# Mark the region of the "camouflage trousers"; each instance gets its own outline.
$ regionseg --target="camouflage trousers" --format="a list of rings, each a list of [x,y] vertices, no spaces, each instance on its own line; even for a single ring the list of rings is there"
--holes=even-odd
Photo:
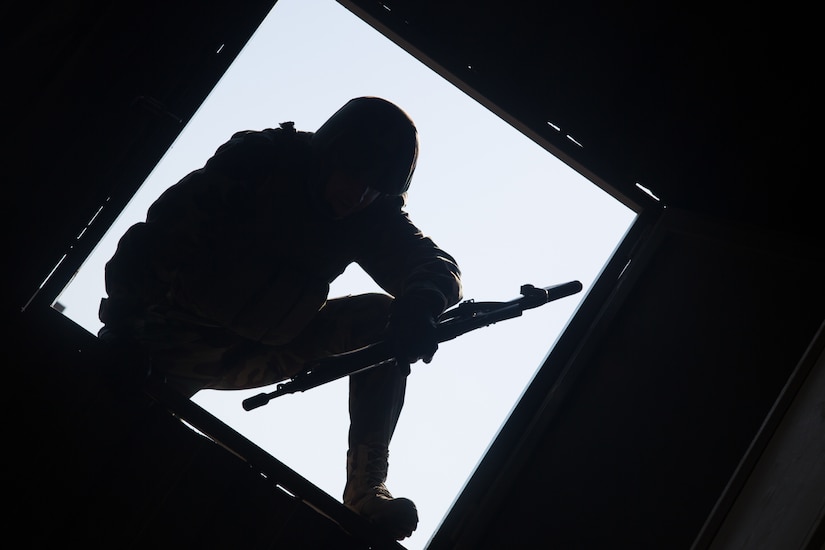
[[[392,298],[384,294],[370,293],[329,300],[305,329],[289,343],[279,346],[266,345],[246,339],[224,327],[214,325],[164,304],[154,306],[132,324],[130,337],[136,340],[149,352],[153,371],[163,373],[169,385],[190,398],[201,389],[234,390],[267,386],[290,378],[304,369],[306,363],[327,356],[353,350],[378,341],[385,328]],[[369,443],[389,443],[398,420],[403,403],[409,366],[391,362],[349,377],[350,444]],[[101,337],[107,333],[104,326]]]

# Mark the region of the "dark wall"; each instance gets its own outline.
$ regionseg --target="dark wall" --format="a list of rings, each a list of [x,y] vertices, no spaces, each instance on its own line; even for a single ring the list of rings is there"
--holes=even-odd
[[[21,307],[65,253],[72,252],[68,262],[56,275],[62,285],[153,168],[274,4],[270,1],[246,2],[241,10],[233,2],[143,2],[127,4],[92,0],[84,2],[16,3],[3,11],[10,33],[3,39],[8,41],[10,68],[3,93],[13,115],[6,152],[15,169],[12,181],[15,200],[9,224],[16,231],[10,241],[15,258],[14,284],[8,296]],[[76,239],[97,214],[97,223],[81,240]]]
[[[650,234],[643,237],[608,304],[594,319],[593,330],[565,335],[581,347],[568,354],[562,341],[543,368],[548,380],[539,380],[521,402],[535,401],[525,419],[504,431],[434,540],[433,548],[500,548],[512,544],[535,545],[539,540],[553,548],[690,548],[757,438],[792,376],[806,359],[810,363],[825,350],[822,340],[805,356],[825,320],[825,261],[809,257],[809,250],[764,234],[746,233],[680,213],[666,212]]]

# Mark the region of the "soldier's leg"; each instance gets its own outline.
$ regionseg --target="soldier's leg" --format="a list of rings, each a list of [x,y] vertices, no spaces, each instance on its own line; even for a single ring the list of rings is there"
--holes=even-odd
[[[388,473],[389,446],[404,403],[407,376],[411,367],[393,361],[351,376],[349,400],[350,427],[348,436],[347,469],[347,481],[343,497],[344,504],[382,527],[398,540],[408,537],[417,528],[418,516],[414,503],[410,499],[392,497],[385,484]],[[335,351],[356,349],[375,342],[383,337],[392,301],[390,297],[378,294],[367,294],[330,301],[312,333],[334,335],[331,341]]]
[[[383,294],[369,293],[329,300],[314,321],[292,342],[281,350],[281,359],[287,361],[308,360],[354,350],[376,342],[384,336],[392,298]],[[393,434],[403,404],[409,365],[399,366],[393,362],[351,376],[349,409],[351,420],[349,439],[351,445],[373,441],[389,441]],[[287,363],[282,368],[287,369]]]
[[[409,366],[392,362],[350,377],[350,416],[349,447],[347,454],[347,480],[343,497],[344,504],[382,527],[398,540],[408,537],[417,528],[418,518],[416,506],[411,500],[404,498],[394,498],[386,486],[389,466],[389,447],[403,405]]]
[[[323,357],[356,349],[375,342],[383,336],[392,299],[384,294],[364,294],[330,300],[300,335],[287,345],[274,347],[247,340],[223,328],[179,318],[178,312],[160,307],[150,312],[137,332],[140,341],[150,349],[154,365],[166,374],[168,383],[189,397],[201,389],[242,389],[270,385],[293,376],[302,370],[307,362]],[[394,499],[385,486],[388,467],[388,448],[402,409],[409,366],[390,363],[350,376],[350,412],[349,449],[347,455],[347,482],[344,495],[344,503],[388,530],[399,540],[411,534],[419,522],[415,505],[407,499]]]
[[[153,372],[164,377],[167,384],[190,398],[201,389],[242,389],[270,385],[289,377],[289,373],[285,371],[284,361],[271,361],[272,349],[244,338],[224,328],[184,313],[170,306],[161,304],[151,308],[129,328],[128,335],[139,343],[148,351]]]
[[[399,365],[395,362],[390,362],[350,376],[349,408],[350,420],[347,459],[347,481],[343,497],[344,504],[382,527],[399,540],[409,536],[418,525],[417,507],[408,499],[392,497],[385,484],[388,472],[389,446],[403,406],[409,365]],[[294,356],[309,357],[314,354],[330,355],[360,348],[383,338],[392,299],[384,294],[363,294],[330,300],[307,329],[289,345],[289,353]]]
[[[152,308],[132,327],[130,336],[149,350],[154,369],[163,373],[171,384],[190,396],[200,389],[245,389],[270,385],[289,378],[301,371],[307,363],[322,357],[353,350],[375,342],[381,338],[386,322],[391,298],[383,294],[372,293],[329,300],[307,327],[291,342],[282,346],[271,346],[248,340],[226,328],[186,314],[168,305],[159,305]]]

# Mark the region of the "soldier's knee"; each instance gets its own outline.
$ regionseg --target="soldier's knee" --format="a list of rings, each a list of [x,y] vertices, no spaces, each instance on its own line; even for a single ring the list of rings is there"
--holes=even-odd
[[[364,318],[385,317],[389,315],[390,308],[393,301],[392,297],[383,293],[373,292],[354,295],[329,300],[325,307],[327,313],[336,314],[342,314],[352,319]]]
[[[386,294],[380,293],[368,293],[364,295],[374,311],[379,312],[385,315],[389,315],[390,308],[393,301],[392,297]]]

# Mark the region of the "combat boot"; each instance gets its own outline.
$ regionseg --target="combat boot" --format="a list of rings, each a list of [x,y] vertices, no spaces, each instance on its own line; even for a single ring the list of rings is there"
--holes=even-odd
[[[416,506],[411,500],[404,498],[394,498],[385,486],[388,469],[388,450],[386,446],[358,445],[347,452],[347,481],[342,502],[348,507],[387,532],[398,541],[410,536],[417,526],[418,518]]]

